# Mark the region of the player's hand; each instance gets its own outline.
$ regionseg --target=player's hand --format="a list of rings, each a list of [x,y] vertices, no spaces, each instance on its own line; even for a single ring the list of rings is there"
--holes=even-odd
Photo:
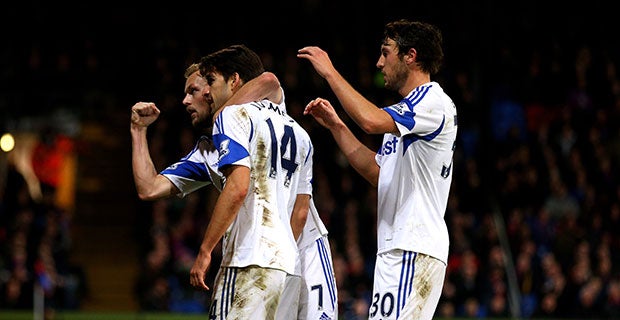
[[[326,78],[331,74],[335,73],[335,69],[328,55],[325,51],[320,48],[316,46],[308,46],[298,50],[297,57],[309,60],[312,64],[314,68],[321,77]]]
[[[198,254],[198,255],[190,271],[190,283],[195,289],[209,290],[209,287],[206,285],[205,280],[207,271],[209,268],[211,260],[211,255],[202,252]]]
[[[153,102],[138,102],[132,107],[131,116],[131,124],[137,126],[142,127],[146,127],[155,121],[160,115],[160,111]]]
[[[313,116],[317,121],[321,125],[329,129],[333,128],[338,125],[343,123],[342,121],[329,101],[323,98],[317,98],[310,101],[305,108],[303,114],[305,115],[309,114]]]

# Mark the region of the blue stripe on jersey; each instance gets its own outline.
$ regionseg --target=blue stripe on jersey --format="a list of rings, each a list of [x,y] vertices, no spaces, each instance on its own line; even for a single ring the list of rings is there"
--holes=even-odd
[[[216,119],[215,124],[215,129],[213,132],[213,142],[219,153],[219,159],[218,168],[222,168],[227,165],[233,164],[239,160],[249,156],[249,152],[240,144],[226,135],[224,131],[222,112],[221,112]],[[251,140],[253,133],[253,125],[251,125],[250,140]]]
[[[307,163],[308,160],[311,154],[311,152],[313,149],[312,145],[311,145],[306,156],[304,160],[304,164]]]
[[[398,291],[396,310],[397,314],[396,318],[400,317],[400,312],[404,307],[407,301],[407,298],[411,295],[412,289],[413,280],[415,273],[415,260],[418,254],[410,251],[404,251],[403,256],[401,268],[401,273]]]
[[[220,113],[217,117],[215,121],[214,125],[217,131],[216,133],[222,134],[224,133],[223,131],[222,114],[220,111]]]
[[[252,140],[254,132],[254,127],[252,121],[252,119],[249,119],[250,123],[250,128],[251,130],[249,136],[248,142]]]
[[[198,151],[202,142],[206,140],[210,140],[211,139],[206,136],[201,136],[196,143],[193,148],[185,157],[181,158],[181,161],[185,161],[189,159],[192,155]]]
[[[216,144],[219,154],[219,159],[218,168],[223,168],[224,166],[232,164],[236,162],[249,156],[248,151],[241,145],[224,134],[216,134],[213,138],[215,144]]]
[[[444,114],[442,121],[442,122],[438,128],[434,131],[428,134],[429,135],[422,136],[415,134],[410,134],[403,137],[403,155],[404,155],[408,147],[414,142],[418,140],[430,141],[437,137],[442,130],[444,126],[445,122],[445,116]]]
[[[326,282],[328,291],[330,296],[331,305],[333,309],[335,304],[336,299],[335,286],[335,280],[333,276],[332,262],[329,258],[329,254],[325,246],[323,237],[316,240],[316,241],[323,270],[323,272]]]
[[[426,95],[426,94],[432,86],[433,85],[423,85],[414,89],[405,99],[412,102],[414,106],[416,104]]]
[[[404,126],[410,130],[414,128],[416,122],[414,108],[417,104],[421,102],[424,97],[428,92],[432,86],[432,85],[428,86],[421,86],[417,88],[407,97],[403,99],[398,103],[394,105],[383,108],[383,110],[387,111],[396,122]]]
[[[160,174],[164,175],[166,174],[178,176],[191,179],[197,181],[203,181],[212,182],[211,176],[203,163],[192,162],[190,161],[176,163],[172,165],[160,172]]]

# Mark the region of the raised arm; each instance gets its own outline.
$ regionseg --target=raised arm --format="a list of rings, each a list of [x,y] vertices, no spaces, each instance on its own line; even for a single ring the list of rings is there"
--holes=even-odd
[[[309,102],[304,111],[304,114],[311,114],[321,125],[330,130],[331,133],[339,147],[349,162],[355,170],[374,186],[378,184],[379,167],[375,160],[375,153],[363,144],[357,139],[346,125],[338,116],[328,99],[318,98]]]
[[[153,200],[170,196],[179,192],[176,186],[163,176],[158,174],[153,163],[149,150],[147,136],[147,127],[155,121],[159,117],[160,111],[154,103],[146,102],[138,102],[132,107],[131,114],[131,122],[130,129],[132,144],[132,165],[134,181],[139,198],[143,200]]]
[[[309,60],[318,74],[325,79],[347,113],[356,123],[361,129],[370,134],[381,134],[389,132],[397,133],[397,127],[390,115],[368,100],[352,87],[349,83],[334,67],[327,53],[319,47],[313,46],[309,46],[298,50],[297,57]]]

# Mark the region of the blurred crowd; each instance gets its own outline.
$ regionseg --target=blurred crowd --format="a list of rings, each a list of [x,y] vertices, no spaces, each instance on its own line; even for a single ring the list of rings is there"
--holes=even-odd
[[[16,134],[16,147],[7,154],[0,155],[3,168],[0,189],[0,310],[20,310],[37,308],[39,312],[43,312],[48,320],[57,309],[77,310],[87,292],[84,270],[71,260],[72,238],[71,229],[72,211],[63,198],[65,186],[61,181],[65,172],[65,166],[75,147],[72,139],[49,129],[44,129],[38,134]]]
[[[446,218],[451,239],[448,273],[436,316],[481,318],[494,317],[619,319],[620,313],[620,125],[620,51],[597,42],[574,42],[570,39],[551,39],[531,43],[502,41],[479,52],[460,53],[455,48],[467,47],[452,34],[448,34],[445,67],[436,79],[454,100],[459,112],[459,138],[455,154],[453,183]],[[129,124],[129,107],[138,100],[156,101],[163,114],[150,130],[150,144],[155,166],[160,170],[188,153],[198,136],[182,106],[184,68],[216,47],[180,42],[172,34],[163,35],[146,49],[128,54],[137,61],[116,66],[105,58],[125,56],[90,38],[68,51],[60,47],[47,51],[43,42],[7,54],[22,60],[3,71],[3,80],[18,75],[22,79],[2,89],[0,107],[28,99],[40,99],[39,111],[59,105],[74,111],[86,120],[111,118]],[[349,166],[327,131],[301,112],[308,101],[320,95],[338,105],[323,79],[295,57],[296,47],[266,48],[249,44],[260,53],[267,69],[278,75],[285,91],[288,112],[307,129],[315,144],[314,173],[314,197],[320,214],[330,232],[342,319],[364,319],[369,307],[375,249],[376,191]],[[62,309],[78,309],[86,286],[78,268],[67,261],[71,238],[65,213],[46,201],[33,202],[24,179],[9,169],[4,188],[0,188],[0,309],[32,307],[33,283],[41,285],[50,302]],[[136,239],[140,244],[140,272],[135,284],[135,296],[142,311],[208,312],[209,294],[194,291],[189,285],[188,275],[217,193],[211,187],[183,198],[176,198],[149,203],[136,200]],[[325,42],[323,46],[345,78],[377,105],[384,106],[398,101],[397,95],[382,88],[382,80],[374,65],[379,53],[379,37],[367,45],[356,40]],[[372,149],[378,149],[381,137],[365,135],[342,113],[355,133]],[[1,114],[17,118],[28,113],[24,110],[1,110]]]

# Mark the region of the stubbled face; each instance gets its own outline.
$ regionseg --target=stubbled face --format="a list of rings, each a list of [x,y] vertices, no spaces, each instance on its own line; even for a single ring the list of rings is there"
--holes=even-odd
[[[205,77],[207,82],[210,87],[210,96],[213,103],[213,114],[224,105],[224,104],[233,94],[233,79],[225,80],[222,74],[215,72],[209,72]]]
[[[406,64],[402,58],[398,56],[398,48],[396,42],[392,39],[386,39],[381,47],[381,54],[376,64],[377,68],[381,71],[384,76],[385,88],[391,90],[398,91],[405,85],[409,70]]]
[[[210,127],[212,123],[211,116],[215,110],[213,107],[213,101],[210,96],[210,87],[206,79],[201,76],[199,71],[196,71],[186,79],[185,88],[185,98],[183,99],[183,103],[186,107],[186,111],[190,114],[192,125],[195,127]]]

